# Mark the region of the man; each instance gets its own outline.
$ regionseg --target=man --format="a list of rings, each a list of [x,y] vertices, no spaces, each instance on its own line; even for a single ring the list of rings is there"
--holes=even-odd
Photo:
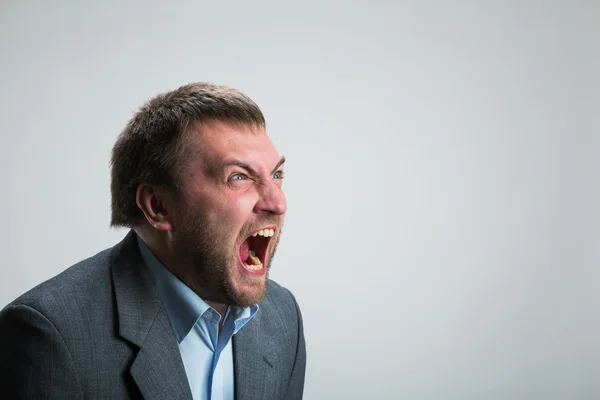
[[[287,204],[282,189],[284,161],[266,134],[264,117],[256,104],[238,90],[200,83],[187,85],[152,99],[135,114],[116,142],[112,156],[112,225],[132,228],[121,243],[79,263],[13,301],[0,314],[0,398],[96,399],[100,398],[189,399],[301,399],[303,391],[306,355],[301,314],[292,293],[267,278],[280,235]]]

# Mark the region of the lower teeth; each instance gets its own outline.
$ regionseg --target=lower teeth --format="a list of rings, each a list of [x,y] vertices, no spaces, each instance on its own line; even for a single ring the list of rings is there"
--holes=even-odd
[[[244,263],[246,268],[249,270],[257,271],[262,269],[263,267],[262,263],[257,265],[250,265],[246,263]]]
[[[256,257],[255,253],[252,251],[250,251],[249,254],[247,261],[251,261],[251,265],[246,262],[244,262],[246,268],[250,270],[257,271],[262,269],[263,267],[262,263],[258,257]]]

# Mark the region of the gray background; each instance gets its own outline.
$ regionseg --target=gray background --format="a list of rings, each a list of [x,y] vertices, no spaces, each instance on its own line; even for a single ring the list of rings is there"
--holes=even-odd
[[[600,235],[599,134],[600,2],[557,1],[349,2],[179,2],[3,1],[0,24],[1,211],[0,307],[36,284],[120,240],[126,231],[109,229],[109,154],[116,137],[134,111],[151,96],[189,82],[202,80],[238,87],[258,102],[267,116],[269,133],[288,161],[285,187],[289,204],[287,224],[271,276],[294,291],[303,309],[309,354],[305,398],[310,399],[600,399]]]

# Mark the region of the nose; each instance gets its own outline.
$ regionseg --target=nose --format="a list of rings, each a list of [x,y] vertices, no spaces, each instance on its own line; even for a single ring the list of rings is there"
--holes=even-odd
[[[259,198],[255,206],[254,211],[255,213],[281,215],[285,214],[287,207],[286,199],[282,189],[278,183],[271,181],[260,186],[259,194]]]

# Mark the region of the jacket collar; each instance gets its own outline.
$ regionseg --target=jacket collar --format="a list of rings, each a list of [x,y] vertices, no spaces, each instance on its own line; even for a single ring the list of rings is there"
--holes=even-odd
[[[176,340],[167,314],[147,272],[136,242],[136,234],[131,230],[123,241],[113,248],[112,261],[112,274],[116,300],[118,319],[118,331],[120,336],[139,347],[139,351],[130,368],[130,372],[144,398],[149,399],[192,399],[187,377]]]

